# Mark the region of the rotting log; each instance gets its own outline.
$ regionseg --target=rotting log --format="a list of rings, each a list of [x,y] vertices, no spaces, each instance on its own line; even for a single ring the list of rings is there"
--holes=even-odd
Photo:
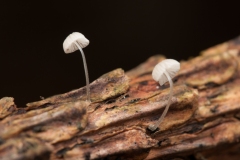
[[[91,103],[86,102],[85,87],[62,94],[50,97],[37,102],[28,103],[25,108],[18,108],[14,103],[14,99],[10,97],[0,98],[0,159],[4,160],[19,159],[77,159],[134,159],[139,160],[160,159],[196,159],[202,160],[229,159],[240,159],[239,147],[240,130],[240,37],[213,47],[201,52],[200,56],[181,62],[181,70],[174,79],[174,90],[171,107],[166,117],[156,131],[152,132],[147,129],[148,125],[157,121],[167,103],[169,90],[169,84],[160,87],[158,83],[151,79],[151,71],[156,64],[166,57],[159,55],[151,57],[145,62],[125,73],[122,69],[117,69],[108,73],[91,83]]]

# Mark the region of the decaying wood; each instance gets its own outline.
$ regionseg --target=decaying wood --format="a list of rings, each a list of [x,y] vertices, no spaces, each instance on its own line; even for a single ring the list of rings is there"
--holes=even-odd
[[[17,108],[12,97],[5,97],[0,100],[0,159],[6,160],[13,159],[97,159],[105,158],[112,159],[134,159],[139,160],[160,159],[192,159],[207,160],[224,159],[240,159],[239,149],[240,129],[240,37],[231,41],[213,47],[204,51],[196,58],[181,62],[181,70],[174,79],[174,92],[169,112],[157,130],[153,133],[147,129],[148,125],[156,122],[161,115],[167,103],[169,91],[168,83],[161,87],[152,79],[151,74],[153,67],[166,57],[160,55],[154,56],[125,74],[122,69],[117,69],[102,76],[91,84],[91,103],[86,102],[85,87],[64,94],[53,96],[37,102],[28,103],[25,108]]]

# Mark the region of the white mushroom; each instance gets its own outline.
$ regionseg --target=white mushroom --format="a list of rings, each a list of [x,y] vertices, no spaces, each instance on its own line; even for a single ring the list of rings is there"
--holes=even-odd
[[[168,111],[169,107],[171,103],[171,99],[173,94],[173,85],[172,78],[175,77],[176,73],[178,72],[180,68],[180,64],[178,61],[171,59],[166,59],[157,64],[154,68],[152,74],[152,76],[154,80],[159,82],[161,86],[168,81],[169,81],[170,85],[170,89],[169,98],[167,104],[163,113],[157,122],[154,124],[149,125],[148,129],[149,128],[152,131],[156,130],[156,129],[160,124],[164,118]]]
[[[68,36],[65,40],[63,44],[63,47],[64,51],[66,54],[71,53],[77,50],[81,50],[80,51],[82,55],[84,67],[86,79],[86,86],[87,100],[90,101],[90,96],[89,79],[87,65],[85,56],[83,51],[82,48],[84,48],[89,45],[89,41],[83,34],[76,32],[74,32]]]

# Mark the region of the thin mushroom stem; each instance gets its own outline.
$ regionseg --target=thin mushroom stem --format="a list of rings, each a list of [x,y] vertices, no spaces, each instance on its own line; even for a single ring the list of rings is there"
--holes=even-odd
[[[165,109],[158,121],[154,124],[149,126],[148,128],[152,131],[155,131],[159,125],[160,125],[167,113],[169,109],[171,102],[171,101],[173,94],[173,82],[171,78],[167,72],[164,72],[164,73],[166,76],[170,84],[170,91],[168,100],[167,105],[165,108]]]
[[[87,66],[86,59],[84,53],[82,49],[79,45],[78,43],[74,42],[76,46],[77,46],[80,51],[81,52],[83,61],[85,74],[86,80],[86,87],[87,101],[90,101],[90,91],[89,82],[89,78]]]

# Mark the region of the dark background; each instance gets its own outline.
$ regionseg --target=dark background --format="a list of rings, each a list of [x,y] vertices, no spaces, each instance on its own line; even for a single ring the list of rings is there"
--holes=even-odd
[[[56,94],[60,94],[85,85],[85,78],[82,60],[80,52],[67,55],[63,53],[62,44],[65,38],[71,33],[75,31],[83,33],[90,41],[90,45],[84,49],[86,56],[91,82],[103,74],[112,70],[120,67],[127,71],[145,60],[149,57],[156,54],[164,54],[166,57],[178,60],[185,59],[198,55],[200,51],[233,38],[240,35],[240,8],[237,1],[212,1],[174,0],[170,1],[152,0],[127,0],[115,1],[95,0],[62,1],[58,0],[45,2],[41,1],[24,1],[19,0],[11,1],[0,1],[0,97],[9,96],[14,97],[17,105],[22,107],[28,102],[40,100],[39,96],[47,97]]]

